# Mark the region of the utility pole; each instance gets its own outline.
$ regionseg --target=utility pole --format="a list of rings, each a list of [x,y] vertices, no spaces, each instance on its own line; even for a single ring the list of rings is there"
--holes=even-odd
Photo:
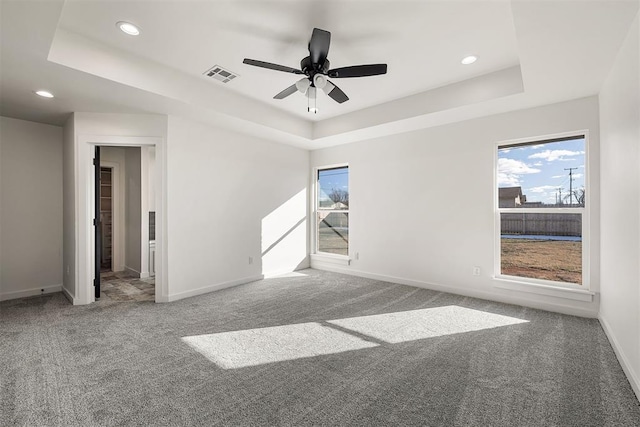
[[[577,169],[579,168],[576,167],[572,168],[564,168],[564,170],[569,170],[570,186],[569,201],[570,199],[570,206],[572,206],[572,199],[573,195],[572,184],[573,182],[572,171]]]
[[[559,187],[558,190],[559,193],[558,198],[557,204],[560,205],[562,205],[562,187]]]

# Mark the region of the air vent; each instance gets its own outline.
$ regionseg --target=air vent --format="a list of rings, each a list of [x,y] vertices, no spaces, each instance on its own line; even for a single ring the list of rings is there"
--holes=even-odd
[[[203,74],[207,76],[215,79],[224,83],[227,83],[239,76],[237,74],[225,69],[219,65],[215,65],[203,73]]]

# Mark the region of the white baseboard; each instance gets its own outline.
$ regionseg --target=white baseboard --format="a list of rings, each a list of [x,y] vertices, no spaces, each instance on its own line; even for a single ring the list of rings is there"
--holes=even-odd
[[[622,368],[638,400],[640,401],[640,378],[633,368],[628,359],[623,352],[608,322],[600,315],[598,319],[611,345]]]
[[[67,299],[70,302],[74,305],[78,305],[78,303],[73,295],[63,286],[62,288],[62,292],[63,294]]]
[[[171,302],[190,297],[204,294],[227,288],[263,279],[263,274],[239,279],[231,281],[216,284],[192,290],[169,295],[165,298],[161,298],[156,302]]]
[[[476,298],[528,307],[538,309],[589,318],[596,318],[598,314],[596,309],[592,310],[560,304],[538,302],[512,296],[501,295],[493,293],[438,284],[391,276],[388,276],[351,269],[338,266],[336,264],[319,262],[312,259],[311,264],[311,268],[329,271],[393,283],[401,284],[416,287]]]
[[[123,271],[124,271],[131,275],[135,276],[139,278],[141,277],[141,273],[138,271],[134,269],[127,266],[125,266]]]
[[[0,293],[0,301],[2,301],[20,298],[35,296],[43,294],[48,294],[62,291],[62,284],[40,287],[17,291],[15,291]]]

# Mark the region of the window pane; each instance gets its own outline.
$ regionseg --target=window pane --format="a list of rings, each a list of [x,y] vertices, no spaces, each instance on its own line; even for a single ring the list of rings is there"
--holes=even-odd
[[[501,225],[501,274],[515,276],[578,284],[582,284],[582,214],[544,213],[526,213],[500,213]]]
[[[499,201],[499,208],[529,208],[584,207],[586,190],[585,185],[585,138],[583,136],[551,142],[540,142],[516,145],[502,146],[498,149],[498,171],[497,178]]]
[[[318,171],[318,209],[344,210],[348,210],[349,206],[348,167],[341,167],[339,168],[327,169]]]
[[[318,211],[318,251],[348,256],[348,212],[334,212]]]

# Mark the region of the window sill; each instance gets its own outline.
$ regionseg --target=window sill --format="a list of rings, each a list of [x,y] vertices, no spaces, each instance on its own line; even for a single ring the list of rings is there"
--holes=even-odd
[[[494,277],[498,283],[493,286],[500,289],[537,294],[585,302],[592,302],[595,293],[587,290],[558,287],[552,285],[548,285],[516,281],[502,277]]]
[[[320,253],[322,254],[311,254],[311,261],[317,262],[333,264],[345,266],[350,266],[350,260],[348,256]]]

